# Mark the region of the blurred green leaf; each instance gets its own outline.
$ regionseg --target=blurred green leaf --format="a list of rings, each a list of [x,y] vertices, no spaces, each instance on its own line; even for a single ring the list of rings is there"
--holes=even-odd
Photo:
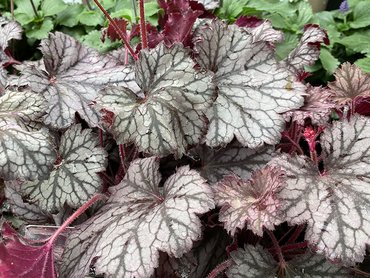
[[[346,37],[345,37],[338,41],[340,43],[344,45],[345,47],[350,49],[356,52],[365,53],[370,53],[370,36],[361,34],[362,33],[355,33],[351,35]]]
[[[323,47],[320,52],[320,60],[323,67],[326,70],[329,75],[333,74],[339,65],[340,63],[338,59],[334,57],[328,49]]]
[[[88,11],[86,10],[79,14],[78,18],[81,24],[87,25],[88,26],[92,26],[103,25],[104,21],[104,18],[100,11]]]
[[[63,11],[68,7],[62,0],[45,0],[42,2],[41,9],[43,12],[45,17],[55,15],[62,12]]]
[[[299,35],[287,32],[284,35],[284,41],[276,45],[276,55],[279,60],[281,60],[287,57],[291,50],[292,50],[297,46],[299,39],[298,41],[298,36]]]
[[[54,26],[52,20],[49,18],[48,18],[44,20],[40,25],[36,24],[32,26],[32,29],[28,30],[27,29],[26,35],[28,38],[40,40],[41,39],[47,38],[50,31],[51,32],[53,30]]]
[[[353,12],[353,22],[350,23],[351,28],[361,28],[366,27],[370,25],[370,1],[363,1],[361,2],[360,2],[354,7]]]
[[[77,25],[78,25],[79,21],[78,16],[84,9],[83,5],[78,4],[68,5],[68,9],[66,9],[60,13],[58,13],[56,18],[55,20],[56,24],[69,27],[73,27]]]
[[[370,57],[364,57],[366,58],[359,59],[354,63],[359,67],[366,73],[370,73]]]

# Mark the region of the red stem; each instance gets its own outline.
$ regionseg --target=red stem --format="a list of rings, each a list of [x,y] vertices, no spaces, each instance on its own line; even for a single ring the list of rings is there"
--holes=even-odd
[[[144,1],[145,0],[139,0],[140,19],[140,26],[141,34],[142,48],[144,49],[148,48],[148,42],[146,25],[145,18]]]
[[[100,145],[103,149],[104,147],[103,134],[103,130],[99,128],[99,139]]]
[[[232,260],[230,259],[223,262],[216,266],[216,268],[212,270],[212,272],[206,277],[209,278],[214,278],[218,276],[218,274],[224,271],[232,265]]]
[[[303,242],[299,243],[289,244],[281,246],[281,249],[283,253],[290,250],[298,249],[302,249],[307,247],[307,242]]]
[[[294,146],[295,146],[300,155],[303,155],[304,153],[301,147],[291,138],[289,134],[283,134],[283,136],[289,140],[293,145]]]
[[[125,35],[122,30],[121,30],[117,24],[111,17],[108,13],[99,2],[98,0],[94,0],[95,3],[103,13],[112,25],[114,29],[118,34],[123,41],[125,45],[134,59],[137,60],[138,58],[134,51],[130,45]]]
[[[290,227],[290,228],[278,241],[280,244],[293,230],[294,229],[297,227],[294,226]]]
[[[285,260],[280,246],[274,234],[270,230],[266,229],[265,230],[267,234],[268,234],[272,241],[273,245],[274,248],[279,260],[279,263],[285,263]]]
[[[125,168],[125,152],[124,147],[121,143],[119,146],[119,152],[120,156],[121,164],[124,170]]]
[[[289,239],[287,242],[287,243],[291,243],[295,242],[298,237],[302,232],[305,226],[306,225],[302,225],[298,226],[293,234]]]
[[[52,245],[55,240],[64,230],[67,227],[77,218],[83,213],[93,204],[97,201],[101,200],[106,199],[106,196],[102,194],[98,194],[96,195],[95,195],[89,200],[75,211],[58,229],[51,237],[49,240],[47,244],[50,245]]]

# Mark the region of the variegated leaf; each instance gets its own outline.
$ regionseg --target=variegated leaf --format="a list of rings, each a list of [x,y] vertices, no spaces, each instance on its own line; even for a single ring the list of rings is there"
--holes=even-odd
[[[261,41],[254,42],[253,28],[250,34],[234,24],[229,26],[219,21],[215,21],[209,26],[200,25],[195,34],[200,39],[196,41],[196,49],[199,53],[197,60],[202,67],[214,72],[215,76],[213,80],[218,90],[218,96],[212,108],[208,111],[207,116],[210,122],[206,140],[207,145],[213,147],[230,143],[235,136],[242,145],[252,148],[260,146],[264,143],[271,144],[277,143],[281,136],[280,134],[284,127],[284,118],[279,114],[303,105],[303,95],[306,87],[300,82],[296,82],[289,70],[278,64],[274,57],[273,50],[269,42]]]
[[[197,2],[202,3],[205,8],[206,9],[211,10],[219,7],[220,3],[219,2],[221,1],[217,0],[197,0]]]
[[[159,44],[156,48],[149,50],[142,50],[135,67],[136,79],[143,95],[139,96],[127,87],[111,87],[104,90],[103,96],[96,101],[107,113],[103,120],[120,145],[131,142],[136,144],[140,151],[163,156],[173,153],[178,157],[182,156],[189,145],[197,144],[206,130],[206,121],[204,114],[211,104],[212,100],[213,88],[210,82],[210,75],[206,75],[195,70],[195,65],[188,53],[182,46],[178,45],[168,48],[163,44]],[[114,112],[114,119],[109,115]]]
[[[95,193],[101,190],[102,183],[98,173],[105,170],[107,153],[100,147],[97,138],[92,134],[92,130],[88,129],[81,130],[81,125],[74,125],[64,133],[61,139],[60,146],[59,155],[53,170],[47,179],[33,182],[29,182],[22,185],[22,191],[31,201],[36,202],[45,211],[53,212],[62,208],[65,202],[72,207],[77,208],[92,197]]]
[[[123,84],[136,90],[133,73],[130,66],[122,66],[110,56],[106,56],[99,54],[94,50],[88,48],[82,45],[73,38],[57,31],[55,34],[50,34],[48,39],[42,40],[41,45],[46,72],[42,69],[31,65],[24,68],[19,79],[19,85],[29,85],[32,90],[43,95],[48,103],[47,115],[43,118],[45,123],[57,128],[65,128],[70,126],[74,121],[76,111],[92,126],[97,126],[99,121],[99,115],[92,104],[92,102],[98,95],[98,91],[104,86],[111,84]]]
[[[296,156],[292,157],[284,155],[273,160],[272,164],[280,166],[286,173],[287,185],[279,194],[286,204],[283,209],[287,212],[287,221],[292,224],[307,223],[306,240],[320,253],[324,254],[331,260],[340,260],[346,265],[352,265],[363,260],[366,244],[370,243],[370,151],[370,119],[354,115],[350,121],[335,122],[331,128],[325,130],[321,137],[321,145],[325,154],[324,165],[324,170],[321,174],[318,168],[308,158]]]
[[[193,242],[201,237],[201,225],[198,215],[206,212],[214,208],[213,195],[211,190],[202,177],[195,171],[186,166],[179,168],[175,174],[169,177],[162,187],[158,187],[161,177],[159,171],[159,162],[156,157],[134,160],[121,183],[113,188],[111,197],[95,216],[80,226],[76,232],[68,240],[60,273],[64,277],[84,277],[89,271],[90,265],[94,267],[97,274],[104,273],[106,277],[113,277],[138,278],[149,277],[154,272],[154,268],[158,267],[159,251],[165,252],[174,257],[180,257],[192,248]]]
[[[254,149],[244,147],[235,140],[224,148],[215,149],[205,146],[207,145],[201,145],[192,150],[190,153],[196,159],[199,157],[202,163],[201,167],[198,169],[203,177],[205,177],[210,183],[214,183],[222,179],[226,175],[230,175],[234,174],[244,179],[249,179],[254,171],[266,165],[271,159],[274,152],[274,147],[270,146],[265,146]]]

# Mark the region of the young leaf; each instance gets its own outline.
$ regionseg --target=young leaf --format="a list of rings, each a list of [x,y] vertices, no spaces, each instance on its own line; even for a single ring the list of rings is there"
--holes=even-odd
[[[270,230],[274,230],[274,226],[283,222],[283,214],[281,210],[281,202],[277,194],[285,184],[283,177],[283,172],[277,168],[268,166],[254,172],[250,180],[244,180],[236,176],[228,176],[216,184],[213,188],[216,204],[222,207],[219,216],[219,220],[224,223],[226,229],[233,237],[237,229],[242,229],[247,222],[247,227],[259,236],[263,237],[263,229],[264,227]]]
[[[325,130],[321,137],[321,143],[324,155],[324,170],[321,174],[315,165],[306,158],[297,156],[289,157],[285,155],[273,159],[272,164],[280,166],[286,172],[287,186],[283,188],[279,195],[287,203],[283,208],[287,214],[287,221],[292,224],[299,224],[307,222],[306,240],[320,253],[324,254],[331,260],[341,259],[345,265],[350,265],[362,261],[365,253],[365,245],[369,244],[370,226],[370,191],[369,187],[370,177],[370,119],[354,115],[350,121],[335,122],[333,127]]]
[[[134,160],[121,183],[113,188],[111,197],[95,216],[80,226],[78,231],[70,236],[64,256],[60,274],[64,277],[84,277],[89,271],[90,265],[94,266],[96,273],[103,273],[108,277],[149,277],[158,265],[159,251],[163,251],[174,257],[180,257],[192,248],[193,241],[199,239],[201,235],[201,224],[197,215],[207,212],[214,207],[213,195],[211,190],[204,179],[195,171],[186,166],[179,168],[176,173],[167,179],[162,188],[158,187],[161,177],[159,171],[159,162],[156,157]]]
[[[328,122],[331,111],[335,108],[335,104],[332,100],[332,95],[331,91],[326,88],[320,87],[309,86],[307,89],[307,93],[304,104],[300,109],[296,110],[290,111],[284,114],[286,121],[290,120],[295,121],[300,125],[304,125],[306,118],[310,118],[313,124],[317,124],[322,125]]]
[[[244,249],[240,248],[230,254],[233,264],[226,273],[228,278],[240,278],[251,277],[272,278],[276,277],[276,272],[277,264],[273,257],[262,248],[262,246],[258,245],[255,247],[251,245],[245,245]]]
[[[44,122],[56,128],[64,128],[70,126],[74,121],[76,111],[92,126],[98,125],[98,112],[90,104],[97,96],[100,89],[105,85],[116,83],[124,84],[129,87],[133,81],[134,77],[130,67],[119,66],[117,61],[108,56],[104,56],[99,54],[94,50],[85,47],[71,37],[57,31],[55,34],[50,34],[48,39],[42,41],[41,46],[46,72],[41,69],[31,66],[27,67],[21,72],[22,76],[19,79],[19,85],[24,85],[28,84],[33,91],[42,94],[46,99],[48,103],[47,113],[44,117]]]
[[[14,278],[56,278],[57,276],[54,264],[53,249],[53,244],[47,244],[40,246],[31,246],[23,243],[18,237],[16,232],[5,222],[2,226],[2,234],[3,242],[0,242],[0,271],[1,277]]]
[[[271,278],[276,277],[279,271],[286,274],[282,277],[301,277],[314,278],[319,277],[323,278],[338,277],[350,277],[351,271],[336,265],[329,262],[322,256],[308,252],[293,259],[280,266],[278,264],[272,257],[271,254],[264,250],[260,245],[255,246],[247,245],[243,249],[239,249],[231,253],[231,256],[234,264],[231,266],[227,272],[228,278],[240,278],[251,277]]]
[[[48,132],[44,129],[39,130],[31,127],[32,122],[38,119],[44,113],[45,103],[42,97],[34,93],[27,91],[19,93],[8,91],[0,98],[0,175],[6,180],[11,180],[19,178],[33,180],[47,175],[49,168],[55,159],[54,149],[49,138]]]
[[[111,87],[104,90],[101,97],[97,99],[97,103],[108,113],[104,119],[110,130],[119,144],[134,142],[138,147],[142,151],[163,156],[173,153],[179,158],[190,144],[198,144],[200,137],[205,133],[206,123],[204,113],[211,105],[213,88],[210,82],[210,75],[205,75],[195,70],[193,62],[184,48],[178,45],[168,48],[161,44],[154,49],[141,51],[135,66],[136,79],[141,90],[141,97],[126,87]],[[114,112],[114,118],[110,117],[110,112]]]
[[[289,69],[296,74],[301,72],[305,66],[312,66],[319,57],[320,53],[320,47],[321,43],[329,44],[328,36],[327,36],[326,32],[317,25],[310,24],[305,26],[305,29],[298,46],[292,51],[284,61],[284,62]]]
[[[10,181],[5,183],[5,196],[12,212],[15,215],[19,218],[29,223],[38,224],[42,224],[46,223],[48,219],[48,215],[43,212],[37,205],[24,202],[21,195],[21,189],[22,183],[17,181]]]
[[[328,87],[330,88],[333,95],[333,99],[340,104],[343,105],[351,101],[355,101],[356,98],[370,96],[370,74],[365,74],[355,65],[351,65],[348,61],[342,65],[335,73],[335,77],[337,79],[333,82],[329,82]]]
[[[192,150],[191,154],[198,156],[202,160],[202,165],[199,170],[202,176],[206,178],[210,183],[214,183],[222,179],[226,175],[230,175],[234,174],[244,179],[249,179],[254,171],[266,165],[271,160],[274,150],[274,148],[270,146],[264,146],[259,148],[253,149],[246,148],[242,146],[236,140],[225,147],[226,148],[215,149],[202,145]]]
[[[36,202],[45,211],[53,212],[62,208],[65,202],[72,207],[77,208],[90,199],[95,193],[100,191],[102,183],[98,174],[105,170],[107,153],[100,147],[97,138],[92,134],[92,130],[88,129],[81,130],[81,125],[74,125],[64,133],[61,139],[58,158],[48,179],[33,182],[29,182],[22,185],[23,194],[28,196],[31,201]]]
[[[196,44],[196,49],[199,53],[197,60],[202,67],[214,72],[215,76],[213,80],[218,89],[218,96],[212,108],[208,111],[207,116],[210,122],[206,140],[207,145],[213,147],[226,144],[232,141],[234,134],[241,145],[253,148],[260,146],[264,143],[273,144],[278,143],[284,124],[283,116],[279,114],[301,106],[303,102],[304,85],[294,81],[294,78],[288,70],[280,66],[274,58],[274,54],[269,43],[262,41],[254,42],[256,35],[252,30],[250,34],[235,25],[227,26],[219,21],[214,21],[208,26],[200,26],[195,33],[200,39]]]

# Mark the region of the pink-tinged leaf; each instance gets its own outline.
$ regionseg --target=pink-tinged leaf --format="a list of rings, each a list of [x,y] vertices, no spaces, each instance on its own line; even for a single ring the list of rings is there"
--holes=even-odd
[[[133,92],[130,88],[113,86],[102,90],[102,96],[97,99],[97,105],[101,108],[114,113],[113,125],[110,120],[107,127],[119,144],[135,143],[140,151],[163,156],[173,153],[177,157],[181,157],[186,151],[189,146],[197,144],[206,131],[207,123],[204,115],[211,105],[213,98],[213,86],[211,82],[211,75],[202,73],[194,69],[195,65],[188,53],[181,45],[175,45],[169,49],[162,43],[155,48],[142,50],[139,55],[139,59],[135,65],[135,72],[137,83],[141,90],[140,95]]]
[[[5,50],[8,46],[9,41],[13,39],[18,39],[19,41],[22,37],[22,29],[20,25],[16,22],[14,21],[10,21],[2,17],[0,17],[0,47],[1,51]]]
[[[337,69],[334,74],[336,79],[334,82],[330,82],[328,85],[333,95],[333,100],[341,105],[344,105],[349,102],[358,100],[356,98],[366,97],[370,97],[370,74],[363,73],[361,69],[354,64],[352,66],[349,62],[345,62],[347,63],[342,64],[341,68]]]
[[[252,41],[253,43],[262,42],[266,42],[273,44],[280,42],[284,39],[284,36],[282,31],[275,30],[272,26],[271,22],[269,21],[262,21],[261,24],[256,23],[253,25],[251,23],[248,25],[252,25],[252,26],[247,26],[243,28],[245,30],[253,36],[253,40]]]
[[[280,265],[274,260],[270,253],[265,250],[259,245],[255,246],[249,245],[245,245],[244,249],[239,249],[231,253],[233,264],[227,272],[228,278],[242,278],[251,277],[269,278],[280,277],[279,274],[286,273],[281,277],[329,278],[333,277],[346,278],[351,277],[351,271],[338,265],[333,264],[329,262],[322,256],[308,252]]]
[[[270,42],[260,41],[262,35],[254,28],[249,32],[235,25],[227,25],[219,21],[213,21],[209,26],[203,25],[197,28],[195,35],[199,38],[196,42],[196,49],[198,53],[197,60],[202,67],[214,73],[213,81],[218,89],[218,96],[211,109],[206,113],[210,123],[206,139],[206,144],[212,147],[223,146],[232,141],[235,136],[242,145],[252,148],[260,146],[265,143],[274,144],[278,142],[285,124],[282,113],[295,108],[299,108],[303,103],[303,95],[306,87],[301,83],[294,81],[294,76],[285,68],[280,66],[274,57],[274,53]]]
[[[309,86],[307,89],[304,104],[302,107],[297,110],[288,111],[284,115],[286,122],[290,120],[295,121],[300,125],[304,125],[305,119],[310,118],[313,125],[314,124],[322,125],[327,123],[329,119],[330,115],[332,111],[336,106],[332,99],[332,94],[330,90],[326,88],[321,87]]]
[[[255,16],[241,16],[236,20],[235,24],[240,27],[244,27],[253,28],[257,27],[263,23],[265,21]]]
[[[19,178],[29,180],[33,180],[44,177],[48,174],[50,167],[55,159],[54,147],[49,137],[48,131],[44,128],[40,129],[37,126],[37,122],[44,113],[46,107],[45,101],[41,96],[29,91],[19,92],[6,91],[0,98],[0,176],[7,180],[13,180]]]
[[[320,49],[321,43],[329,44],[327,33],[317,25],[306,25],[304,32],[297,47],[292,51],[284,61],[287,67],[293,72],[298,75],[303,71],[305,66],[309,66],[314,64],[319,57],[320,53]]]
[[[57,277],[54,266],[53,245],[48,243],[40,246],[33,246],[23,243],[19,238],[16,232],[5,222],[2,226],[2,236],[3,240],[0,244],[0,276],[6,278],[53,278]]]
[[[8,80],[7,72],[1,65],[0,68],[0,96],[2,95],[4,91],[7,84],[7,78]]]
[[[50,212],[55,212],[61,209],[65,203],[74,208],[77,208],[87,201],[96,193],[102,190],[102,180],[97,173],[105,171],[107,154],[105,150],[99,146],[98,138],[93,134],[91,129],[83,129],[79,123],[71,127],[61,136],[58,158],[48,178],[31,182],[27,182],[22,185],[22,194],[28,196],[28,199],[36,203],[44,210]]]
[[[215,184],[212,188],[214,192],[216,204],[222,207],[219,216],[219,220],[224,223],[225,228],[233,237],[237,229],[243,229],[245,225],[254,233],[259,236],[263,236],[263,227],[274,231],[274,225],[277,225],[284,221],[281,201],[278,196],[278,193],[285,184],[283,173],[280,169],[268,166],[254,172],[250,180],[244,180],[235,176],[228,176],[219,182]]]
[[[307,157],[299,156],[290,157],[286,155],[272,159],[272,164],[280,166],[286,173],[287,181],[287,186],[282,189],[278,196],[286,202],[283,208],[287,214],[286,218],[289,224],[298,224],[307,223],[306,239],[315,250],[332,260],[340,260],[346,265],[352,265],[363,260],[365,252],[365,246],[370,243],[370,160],[370,119],[355,115],[349,121],[335,122],[331,128],[326,128],[321,136],[321,145],[324,158],[323,163],[324,171],[320,173],[317,166],[312,163]]]
[[[203,178],[195,171],[186,166],[180,168],[164,182],[163,187],[158,187],[162,177],[159,172],[159,160],[154,157],[134,160],[121,183],[111,189],[111,197],[95,216],[79,227],[77,231],[69,237],[60,273],[64,277],[84,277],[89,271],[89,266],[94,266],[97,274],[103,273],[108,277],[117,277],[134,278],[150,277],[158,265],[159,251],[165,252],[174,257],[178,258],[191,249],[194,241],[201,238],[201,223],[198,216],[214,208],[213,194],[211,189]]]
[[[65,128],[71,125],[74,121],[76,112],[92,126],[97,126],[99,122],[99,115],[94,106],[90,105],[93,100],[98,96],[98,91],[103,87],[110,84],[118,84],[128,86],[134,85],[134,74],[130,66],[124,66],[110,56],[104,56],[82,45],[73,38],[60,32],[57,32],[41,42],[41,49],[45,66],[45,70],[34,66],[27,66],[21,71],[21,75],[19,79],[19,85],[29,85],[33,91],[43,95],[48,102],[47,113],[44,117],[44,122],[49,125],[56,128]]]
[[[42,211],[39,206],[29,203],[25,202],[22,198],[21,194],[21,190],[22,182],[14,181],[5,182],[5,196],[12,212],[15,215],[19,218],[29,223],[38,224],[42,224],[46,223],[51,216]]]
[[[198,169],[203,177],[207,179],[210,183],[214,183],[222,179],[226,175],[236,175],[244,179],[249,179],[254,171],[266,165],[271,159],[274,152],[274,147],[270,146],[265,146],[255,149],[251,149],[241,146],[241,144],[235,141],[226,146],[225,148],[217,149],[210,148],[205,145],[201,145],[195,148],[191,151],[191,155],[196,159],[199,158],[202,164]]]

